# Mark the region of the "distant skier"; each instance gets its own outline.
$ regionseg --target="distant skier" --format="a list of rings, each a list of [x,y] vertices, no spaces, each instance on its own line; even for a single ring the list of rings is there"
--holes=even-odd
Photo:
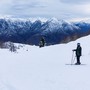
[[[39,46],[40,48],[45,46],[45,40],[43,36],[40,41]]]
[[[82,56],[82,46],[81,48],[80,43],[77,43],[77,48],[72,51],[75,51],[76,53],[77,62],[74,64],[79,65],[81,64],[80,59],[81,54]]]

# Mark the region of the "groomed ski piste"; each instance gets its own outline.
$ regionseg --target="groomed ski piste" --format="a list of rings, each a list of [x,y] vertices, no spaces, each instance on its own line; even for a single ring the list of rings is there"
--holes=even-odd
[[[36,46],[32,46],[26,45],[25,47],[18,50],[18,53],[11,53],[9,50],[5,49],[0,49],[0,90],[90,90],[90,36],[86,36],[75,41],[73,41],[67,44],[61,44],[50,46],[45,46],[47,47],[40,48]],[[72,49],[75,49],[77,45],[78,42],[81,43],[82,48],[82,52],[81,63],[86,65],[65,65],[67,64],[71,64],[72,53]],[[75,58],[75,53],[74,56]]]

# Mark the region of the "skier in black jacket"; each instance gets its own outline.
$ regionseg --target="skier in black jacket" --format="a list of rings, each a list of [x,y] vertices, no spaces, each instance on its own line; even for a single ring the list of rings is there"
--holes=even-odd
[[[40,48],[45,46],[45,40],[43,36],[40,41],[39,46]]]
[[[82,56],[82,49],[79,42],[78,44],[77,42],[77,48],[72,51],[75,51],[76,53],[77,63],[74,64],[79,65],[81,64],[80,59],[81,54]]]

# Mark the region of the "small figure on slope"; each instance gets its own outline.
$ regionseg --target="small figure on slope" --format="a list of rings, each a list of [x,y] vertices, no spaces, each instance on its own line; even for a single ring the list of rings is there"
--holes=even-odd
[[[40,48],[45,46],[45,40],[43,36],[40,41],[39,46]]]

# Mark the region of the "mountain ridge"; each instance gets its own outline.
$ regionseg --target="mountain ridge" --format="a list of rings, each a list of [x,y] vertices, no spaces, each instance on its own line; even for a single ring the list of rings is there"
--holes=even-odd
[[[1,17],[0,22],[0,41],[3,42],[11,41],[11,42],[27,44],[34,45],[38,45],[40,40],[40,38],[44,37],[47,43],[47,45],[51,45],[63,43],[67,43],[71,41],[75,40],[79,38],[90,34],[90,23],[84,22],[68,22],[63,20],[59,20],[55,18],[53,18],[49,19],[44,22],[43,21],[38,19],[34,21],[34,22],[28,19],[24,20],[17,19],[13,20],[12,18],[8,19],[2,19]]]

